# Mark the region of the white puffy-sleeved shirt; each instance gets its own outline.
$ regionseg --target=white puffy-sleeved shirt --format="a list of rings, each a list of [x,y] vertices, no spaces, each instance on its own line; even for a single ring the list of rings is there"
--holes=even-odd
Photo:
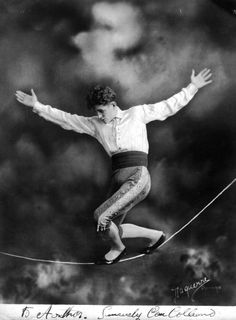
[[[97,139],[103,146],[109,156],[111,156],[117,153],[128,151],[142,151],[148,154],[149,146],[147,136],[146,124],[152,121],[157,120],[163,121],[168,117],[173,115],[186,105],[194,96],[198,90],[196,86],[191,83],[185,88],[184,88],[178,93],[166,100],[152,104],[137,105],[126,110],[121,110],[118,106],[116,115],[111,122],[105,124],[98,116],[88,117],[80,116],[59,110],[48,105],[44,105],[39,102],[36,102],[32,110],[45,119],[59,125],[63,128],[68,130],[72,130],[79,133],[87,134]]]

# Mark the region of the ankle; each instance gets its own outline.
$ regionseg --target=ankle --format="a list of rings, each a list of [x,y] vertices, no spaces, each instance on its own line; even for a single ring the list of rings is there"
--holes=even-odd
[[[119,245],[111,246],[110,250],[113,251],[120,251],[120,252],[124,250],[125,248],[125,247],[122,243],[121,245],[117,246]]]

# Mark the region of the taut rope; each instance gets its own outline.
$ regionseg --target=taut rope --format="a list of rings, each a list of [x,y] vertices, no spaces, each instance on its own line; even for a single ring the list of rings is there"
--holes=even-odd
[[[80,262],[52,260],[33,258],[29,257],[20,255],[17,255],[2,251],[0,251],[0,254],[7,256],[21,259],[31,261],[45,263],[63,264],[66,265],[93,265],[96,263],[92,262]],[[220,192],[204,207],[191,219],[184,225],[173,234],[164,242],[159,246],[159,248],[166,244],[183,230],[203,213],[212,203],[216,201],[216,199],[220,197],[225,191],[231,187],[236,180],[236,178],[235,178]],[[146,254],[142,254],[132,257],[123,259],[118,262],[121,262],[130,261],[141,257],[145,255]]]

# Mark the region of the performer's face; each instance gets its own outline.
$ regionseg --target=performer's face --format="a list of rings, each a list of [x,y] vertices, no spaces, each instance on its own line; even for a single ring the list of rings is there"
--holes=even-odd
[[[108,123],[115,117],[117,111],[116,108],[116,103],[114,102],[112,102],[105,105],[99,105],[95,106],[95,110],[97,114],[97,115],[103,122],[107,124]]]

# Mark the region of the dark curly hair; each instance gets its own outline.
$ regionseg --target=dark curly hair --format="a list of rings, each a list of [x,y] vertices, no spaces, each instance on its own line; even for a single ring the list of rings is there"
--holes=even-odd
[[[114,91],[114,90],[107,86],[106,87],[104,86],[97,85],[94,87],[88,92],[87,97],[87,105],[89,109],[94,109],[96,105],[105,105],[113,101],[115,101],[116,95],[116,94]]]

